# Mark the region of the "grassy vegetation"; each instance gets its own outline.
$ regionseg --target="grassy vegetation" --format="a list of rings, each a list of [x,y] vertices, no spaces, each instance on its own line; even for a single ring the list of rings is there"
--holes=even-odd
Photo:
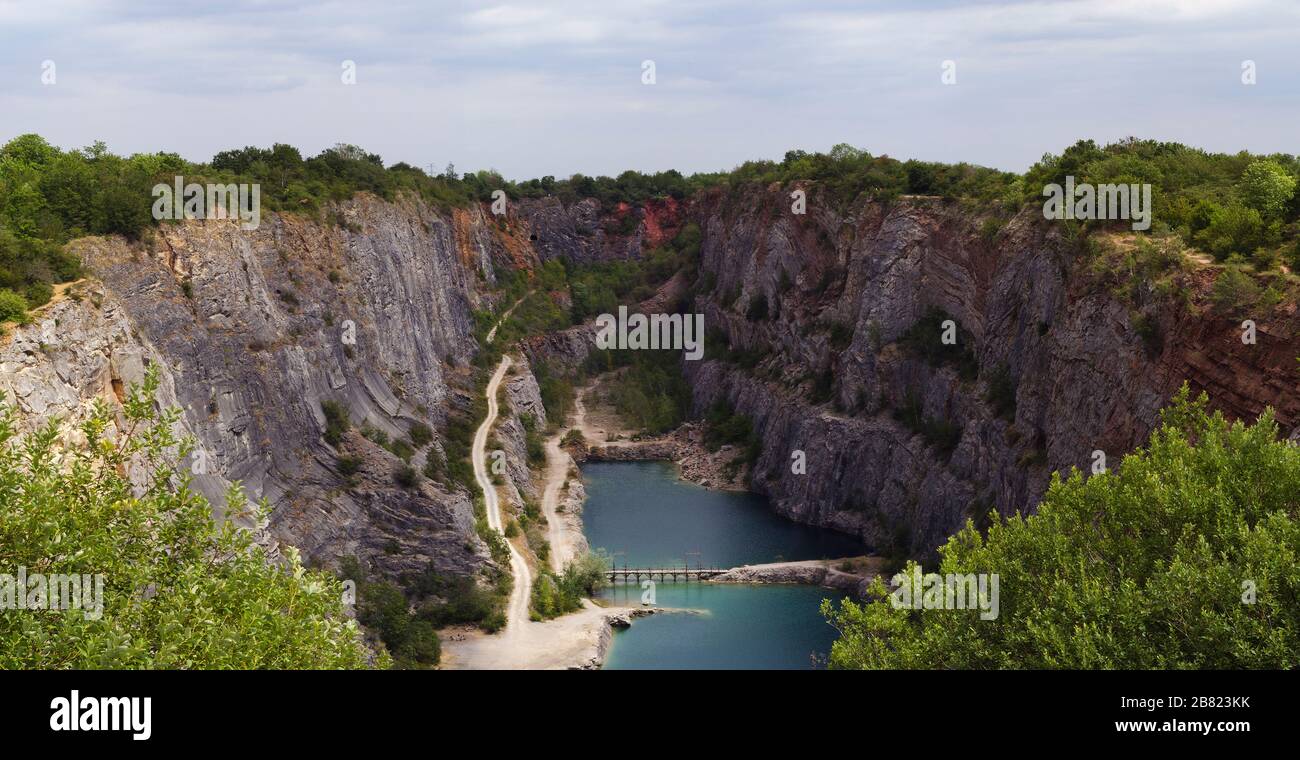
[[[321,401],[321,409],[326,419],[326,429],[324,435],[326,442],[336,447],[341,443],[343,435],[350,429],[350,422],[347,410],[338,402],[331,400]]]
[[[1297,235],[1296,219],[1300,211],[1300,198],[1295,193],[1300,169],[1300,159],[1291,155],[1216,154],[1175,143],[1130,139],[1102,147],[1090,140],[1082,140],[1058,155],[1047,155],[1026,173],[1024,184],[1027,201],[1042,203],[1041,190],[1046,183],[1064,183],[1066,176],[1074,176],[1077,183],[1150,183],[1153,187],[1153,236],[1171,233],[1222,261],[1233,254],[1249,257],[1262,247],[1292,253]],[[1105,225],[1118,228],[1129,224],[1125,222]]]
[[[408,440],[411,446],[417,449],[422,448],[431,442],[433,438],[432,429],[426,424],[419,422],[412,424],[408,431]]]
[[[470,408],[461,410],[453,409],[448,414],[442,434],[443,457],[431,448],[427,453],[424,473],[426,477],[453,487],[459,485],[474,494],[478,489],[470,460],[473,437],[478,425],[486,414],[487,406],[485,391],[489,377],[485,370],[476,370],[473,377],[474,388],[470,392],[471,403]]]
[[[769,353],[767,348],[760,346],[751,349],[737,348],[732,347],[726,333],[717,329],[706,329],[704,353],[705,357],[737,365],[746,369],[754,369]]]
[[[884,201],[906,194],[969,198],[987,201],[1002,200],[1017,206],[1021,190],[1020,179],[1016,174],[963,163],[953,165],[912,160],[901,161],[885,156],[877,156],[846,144],[838,144],[827,153],[813,153],[797,150],[787,152],[782,161],[749,161],[731,172],[711,177],[715,182],[733,187],[752,183],[766,185],[804,180],[816,181],[825,187],[831,198],[850,201],[865,193]]]
[[[576,324],[587,321],[602,313],[616,313],[619,305],[637,303],[653,295],[657,287],[681,270],[693,277],[698,273],[698,260],[702,234],[698,226],[692,223],[684,226],[668,244],[647,251],[640,261],[620,261],[581,265],[566,263],[566,278],[572,297],[571,320]],[[669,311],[685,311],[685,304],[670,305]]]
[[[1016,386],[1007,367],[1003,364],[994,368],[988,375],[988,388],[986,399],[997,416],[1014,421],[1016,412]]]
[[[1103,147],[1082,140],[1058,155],[1049,154],[1023,175],[969,165],[897,160],[841,144],[825,152],[788,151],[780,161],[749,161],[730,171],[684,176],[674,170],[652,174],[629,171],[613,177],[544,178],[512,183],[491,170],[459,174],[451,165],[436,175],[401,162],[386,166],[380,156],[343,143],[306,159],[296,148],[282,144],[222,151],[206,163],[195,163],[170,153],[113,156],[101,142],[81,150],[60,150],[36,135],[22,135],[0,148],[0,289],[21,295],[29,309],[49,299],[48,284],[77,277],[79,264],[62,250],[65,241],[88,234],[119,234],[135,240],[152,226],[150,187],[181,174],[188,182],[259,183],[267,210],[320,215],[327,204],[366,191],[391,200],[406,192],[444,209],[488,200],[498,188],[514,199],[554,195],[567,202],[592,197],[609,213],[617,206],[667,198],[683,199],[705,188],[765,187],[773,183],[815,182],[833,202],[850,201],[864,194],[886,201],[904,194],[966,199],[1006,212],[1027,204],[1042,204],[1042,186],[1074,176],[1078,182],[1150,182],[1154,187],[1154,236],[1171,233],[1222,261],[1238,254],[1266,272],[1281,264],[1300,269],[1300,198],[1296,192],[1300,160],[1291,155],[1214,154],[1174,143],[1130,139]],[[645,297],[643,277],[664,280],[699,252],[697,228],[678,241],[648,254],[644,265],[601,264],[569,276],[573,298],[572,321],[604,312],[626,297]],[[628,234],[636,227],[637,213],[621,213],[615,233]],[[997,237],[1001,220],[986,217],[980,234],[987,241]],[[745,304],[756,320],[768,305]]]
[[[416,616],[439,628],[450,625],[465,624],[477,625],[487,631],[494,632],[505,626],[505,616],[503,602],[509,595],[509,584],[503,582],[503,573],[495,577],[490,587],[484,587],[468,576],[451,576],[439,573],[431,562],[423,572],[404,579],[406,592],[414,598],[426,600],[416,607]]]
[[[551,427],[555,428],[564,420],[573,409],[576,396],[575,384],[582,382],[582,376],[557,371],[545,362],[540,361],[533,364],[533,373],[539,387],[540,395],[548,416]]]
[[[1296,547],[1300,545],[1300,446],[1283,441],[1270,411],[1251,426],[1209,413],[1205,396],[1193,399],[1185,386],[1165,411],[1147,446],[1128,456],[1117,469],[1085,478],[1079,471],[1054,479],[1034,516],[991,517],[986,533],[970,522],[941,548],[938,574],[999,574],[998,618],[984,621],[978,609],[919,610],[895,607],[881,578],[873,582],[867,602],[823,603],[823,612],[840,632],[829,661],[834,668],[1031,669],[1293,669],[1300,663],[1300,579],[1295,572]]]
[[[524,413],[519,417],[525,431],[525,438],[526,454],[529,465],[533,467],[538,467],[545,463],[546,456],[543,435],[533,415]]]
[[[360,458],[352,456],[339,456],[336,460],[336,465],[340,473],[350,485],[354,477],[360,470],[362,462]]]
[[[552,260],[531,275],[513,270],[497,274],[501,311],[519,303],[504,321],[497,313],[483,311],[476,314],[476,334],[481,350],[474,363],[481,369],[495,368],[503,351],[523,337],[563,329],[589,320],[602,313],[615,313],[620,305],[631,305],[652,295],[656,288],[679,271],[695,272],[700,244],[700,228],[689,223],[667,245],[648,251],[643,260],[610,262],[582,265]],[[679,353],[665,351],[643,352],[597,352],[578,371],[562,371],[542,361],[531,366],[553,429],[572,411],[576,385],[584,383],[588,375],[624,366],[633,367],[625,381],[620,381],[624,410],[634,410],[637,392],[645,394],[652,404],[650,411],[637,413],[648,429],[664,430],[683,417],[688,397],[679,369],[669,368],[679,362]],[[493,343],[486,343],[486,334],[500,321]],[[571,305],[567,313],[558,305],[566,294]]]
[[[620,372],[607,381],[608,396],[624,423],[650,434],[657,434],[667,432],[679,426],[688,416],[691,404],[691,390],[682,372],[680,351],[659,350],[649,351],[619,350],[597,350],[589,354],[586,369],[587,374],[616,370]]]

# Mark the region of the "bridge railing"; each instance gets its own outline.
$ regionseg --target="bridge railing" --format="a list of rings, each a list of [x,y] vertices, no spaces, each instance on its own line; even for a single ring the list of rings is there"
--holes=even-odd
[[[725,568],[715,567],[694,567],[681,566],[677,567],[633,567],[613,568],[605,571],[606,577],[612,580],[634,578],[677,577],[694,578],[709,577],[727,572]]]

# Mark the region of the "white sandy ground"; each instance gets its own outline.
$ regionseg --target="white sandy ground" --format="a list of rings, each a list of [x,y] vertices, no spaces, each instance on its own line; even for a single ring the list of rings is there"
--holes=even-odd
[[[586,544],[581,534],[581,522],[575,515],[559,515],[558,508],[560,493],[565,484],[570,468],[574,466],[572,459],[560,446],[566,427],[561,425],[558,432],[545,442],[546,461],[545,465],[542,510],[548,525],[548,539],[550,546],[550,560],[552,568],[558,572],[579,553],[579,547]]]
[[[584,609],[546,622],[525,621],[524,625],[517,627],[512,637],[508,634],[490,635],[476,629],[460,629],[444,632],[441,669],[596,669],[603,664],[612,634],[612,622],[642,613],[638,610],[600,607],[584,599]]]
[[[609,414],[601,423],[593,419],[594,415],[589,416],[586,403],[588,395],[596,388],[596,383],[579,388],[575,394],[575,410],[571,426],[579,430],[589,446],[594,445],[610,447],[620,447],[634,444],[630,439],[634,431],[624,430]],[[612,436],[616,440],[609,440]]]
[[[490,380],[486,389],[488,411],[473,440],[471,456],[476,480],[484,495],[488,522],[491,528],[504,534],[504,528],[497,491],[486,470],[486,443],[499,412],[497,394],[501,383],[512,361],[509,356],[504,356]],[[509,541],[510,561],[514,584],[507,607],[507,622],[503,636],[508,639],[516,636],[529,619],[529,592],[532,580],[531,572],[524,557]]]
[[[596,668],[602,664],[609,645],[612,621],[620,624],[643,611],[617,607],[600,607],[586,599],[582,610],[550,621],[538,622],[529,620],[529,599],[532,577],[524,556],[510,543],[511,563],[514,583],[507,609],[507,622],[503,632],[489,635],[479,630],[461,627],[443,632],[441,667],[445,669],[547,669]],[[564,428],[562,424],[559,433],[547,440],[543,508],[549,524],[552,564],[557,570],[572,558],[581,539],[579,525],[576,520],[561,520],[556,509],[560,492],[571,464],[571,457],[559,447]],[[512,360],[505,356],[487,386],[488,412],[474,439],[471,455],[476,480],[484,492],[489,526],[502,532],[503,526],[498,496],[486,469],[486,443],[498,415],[497,390]]]

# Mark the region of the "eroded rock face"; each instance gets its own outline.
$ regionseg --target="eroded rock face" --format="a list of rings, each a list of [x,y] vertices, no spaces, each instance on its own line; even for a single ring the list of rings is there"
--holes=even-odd
[[[312,216],[265,214],[258,230],[246,231],[230,220],[165,223],[146,244],[111,238],[83,239],[72,244],[93,274],[80,301],[65,300],[44,309],[36,323],[16,330],[0,347],[0,389],[16,402],[24,430],[57,415],[70,435],[98,398],[113,406],[152,362],[163,368],[159,405],[181,408],[180,434],[194,435],[205,465],[194,481],[220,515],[226,489],[238,480],[253,500],[265,498],[274,506],[267,539],[297,545],[308,559],[330,566],[355,555],[366,568],[391,577],[422,570],[431,562],[442,573],[469,574],[491,561],[475,530],[469,494],[422,479],[398,478],[408,464],[379,443],[407,438],[411,426],[422,422],[437,431],[452,412],[469,409],[470,364],[476,352],[473,311],[494,306],[490,288],[498,271],[535,267],[543,257],[562,256],[581,261],[637,254],[640,234],[612,234],[618,225],[638,226],[639,211],[624,208],[625,223],[603,218],[594,200],[565,205],[554,199],[512,205],[503,217],[480,205],[443,212],[411,199],[388,202],[364,194]],[[543,429],[547,420],[535,379],[524,361],[506,386],[510,409],[496,435],[506,450],[507,480],[519,498],[541,498],[529,476],[522,414],[529,414]],[[337,404],[348,413],[350,427],[333,446],[325,441],[324,402]],[[429,455],[441,456],[438,435],[408,465],[418,471]]]
[[[12,404],[19,434],[25,434],[54,421],[67,443],[85,443],[80,428],[100,402],[117,414],[122,425],[121,404],[132,386],[142,382],[149,367],[154,364],[159,370],[158,403],[166,408],[179,405],[176,378],[153,345],[135,330],[121,305],[95,280],[77,282],[63,295],[33,313],[32,324],[14,327],[12,333],[0,340],[0,395],[6,404]],[[173,432],[179,437],[193,433],[193,427],[182,418]],[[208,484],[218,496],[223,496],[226,482],[214,479]],[[119,433],[118,426],[110,426],[104,434],[115,440]],[[143,483],[144,471],[136,469],[127,474]],[[195,456],[206,456],[209,452],[200,444]],[[196,475],[196,482],[209,481],[206,476]],[[221,498],[213,504],[219,509],[225,502]]]
[[[5,401],[15,405],[18,428],[26,433],[53,418],[61,419],[63,430],[72,431],[88,417],[95,398],[113,399],[130,384],[143,379],[146,360],[156,359],[156,353],[135,334],[121,307],[112,299],[106,300],[103,286],[91,281],[74,285],[75,298],[63,298],[34,312],[32,324],[14,327],[11,335],[0,340],[0,385]],[[175,398],[170,375],[165,373],[161,393],[164,401]]]
[[[1028,211],[1014,218],[991,240],[978,234],[980,218],[957,204],[909,199],[886,205],[862,201],[844,210],[811,194],[807,216],[791,215],[785,194],[775,187],[763,195],[705,195],[695,209],[704,233],[701,270],[715,284],[699,301],[709,329],[723,332],[732,348],[751,352],[750,366],[711,357],[686,364],[699,414],[722,397],[753,419],[764,445],[750,485],[771,497],[776,510],[795,519],[856,533],[879,552],[898,548],[913,556],[927,556],[966,520],[996,506],[1004,515],[1036,508],[1054,470],[1090,469],[1094,450],[1106,451],[1110,467],[1146,439],[1164,405],[1184,379],[1232,417],[1252,419],[1271,405],[1286,432],[1300,425],[1300,384],[1295,357],[1300,355],[1300,324],[1293,305],[1256,318],[1262,324],[1258,346],[1242,345],[1239,324],[1205,309],[1165,308],[1155,315],[1166,340],[1154,356],[1131,322],[1130,308],[1088,281],[1075,246]],[[955,366],[933,366],[896,343],[931,308],[941,309],[957,323],[959,341],[969,346],[979,364],[978,378],[963,379]],[[928,417],[957,425],[961,435],[948,454],[895,419],[909,403]],[[987,399],[994,373],[1005,368],[1017,401],[1013,415],[998,416]],[[767,316],[749,320],[745,315],[755,298],[767,299]],[[1202,276],[1190,300],[1204,305],[1211,280]],[[806,455],[807,474],[792,473],[792,456]],[[819,379],[827,398],[814,404]]]
[[[572,373],[581,369],[588,356],[595,348],[597,330],[593,324],[583,324],[564,330],[526,338],[521,343],[522,348],[532,363],[543,362],[554,371],[562,373]]]
[[[161,404],[182,409],[184,431],[196,436],[208,468],[195,484],[218,506],[230,481],[241,481],[252,499],[267,498],[273,506],[270,533],[325,565],[353,555],[380,573],[395,576],[434,564],[445,573],[469,573],[490,560],[474,531],[469,495],[424,480],[403,488],[395,476],[405,463],[358,432],[364,428],[375,438],[401,439],[417,421],[438,428],[450,410],[469,401],[452,381],[465,375],[475,352],[472,311],[488,306],[479,288],[499,266],[519,266],[517,243],[478,207],[444,216],[419,203],[389,203],[363,195],[330,210],[331,223],[304,217],[267,214],[258,230],[242,232],[235,223],[215,220],[161,226],[147,245],[93,237],[72,244],[99,281],[93,299],[57,304],[43,318],[53,339],[42,338],[42,322],[22,329],[2,350],[4,384],[32,424],[54,413],[78,412],[96,397],[109,400],[143,375],[143,364],[152,360],[164,368]],[[336,447],[324,442],[326,400],[347,409],[352,429]],[[355,457],[359,471],[347,478],[340,471],[340,457]],[[411,462],[418,469],[427,452],[418,451]]]
[[[451,410],[467,409],[474,311],[491,305],[486,287],[503,267],[528,268],[557,256],[581,262],[640,256],[692,220],[703,230],[698,307],[741,359],[685,362],[699,415],[722,397],[753,419],[764,446],[750,482],[785,516],[858,534],[874,549],[926,556],[969,517],[1034,509],[1055,469],[1090,468],[1095,450],[1106,452],[1110,466],[1146,439],[1161,406],[1185,379],[1233,417],[1251,418],[1270,405],[1288,434],[1300,439],[1300,320],[1293,304],[1256,317],[1258,344],[1242,344],[1239,324],[1203,307],[1213,278],[1198,274],[1186,307],[1146,309],[1165,340],[1155,348],[1134,329],[1132,308],[1087,277],[1074,244],[1029,212],[1013,219],[994,236],[980,235],[981,215],[956,203],[920,199],[835,205],[810,188],[807,216],[791,215],[785,189],[705,192],[689,203],[666,200],[604,213],[595,200],[521,199],[501,218],[478,206],[443,213],[412,201],[389,203],[364,195],[331,209],[330,222],[267,213],[255,232],[222,220],[163,225],[149,244],[90,238],[73,244],[100,280],[87,283],[80,301],[61,299],[0,343],[0,389],[17,402],[25,430],[56,414],[70,430],[98,397],[112,403],[155,361],[162,367],[161,404],[182,408],[181,432],[194,435],[209,467],[195,484],[218,505],[232,480],[275,507],[269,534],[327,565],[351,555],[394,577],[434,563],[443,572],[470,573],[491,560],[474,533],[469,494],[423,481],[403,488],[393,475],[406,464],[358,431],[400,440],[417,421],[438,428]],[[496,433],[507,453],[507,482],[521,498],[540,498],[528,474],[522,412],[546,420],[529,363],[567,372],[579,368],[595,341],[591,325],[525,340],[523,362],[505,388],[511,409]],[[931,307],[950,315],[979,369],[972,380],[951,366],[933,366],[898,343]],[[896,418],[907,407],[961,429],[950,451],[942,451]],[[347,409],[352,427],[336,447],[324,442],[323,400]],[[995,374],[1004,370],[1014,391],[1015,410],[1000,417],[987,397]],[[340,455],[360,462],[351,479],[340,472]],[[790,471],[797,450],[806,458],[806,475]],[[429,451],[417,451],[410,464],[418,471]],[[748,313],[763,298],[767,314]]]
[[[494,433],[501,444],[506,472],[502,474],[514,491],[512,503],[523,504],[524,497],[534,501],[541,501],[541,486],[533,481],[527,449],[525,417],[529,417],[538,437],[543,435],[547,425],[546,411],[542,402],[538,385],[527,360],[521,359],[512,364],[504,388],[505,405]]]
[[[513,206],[512,214],[523,220],[529,230],[530,241],[542,261],[565,257],[573,262],[583,263],[639,257],[641,248],[641,211],[625,206],[612,216],[604,215],[598,200],[587,198],[565,205],[557,196],[537,199],[523,199]]]

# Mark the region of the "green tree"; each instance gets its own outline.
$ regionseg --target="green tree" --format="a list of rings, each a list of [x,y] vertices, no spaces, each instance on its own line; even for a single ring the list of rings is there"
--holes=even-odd
[[[14,138],[0,149],[0,162],[13,162],[24,167],[41,167],[54,160],[59,155],[59,150],[51,145],[43,138],[36,134],[28,133]]]
[[[189,454],[193,442],[177,440],[172,433],[179,411],[155,412],[153,398],[159,382],[155,367],[140,386],[133,387],[124,406],[125,431],[110,438],[107,434],[116,418],[102,402],[83,426],[84,444],[61,446],[54,421],[18,440],[12,409],[0,405],[0,567],[9,574],[23,567],[29,573],[103,576],[102,614],[96,617],[82,609],[6,611],[0,615],[0,668],[358,668],[367,664],[357,625],[343,613],[341,585],[334,577],[304,568],[295,549],[287,550],[284,562],[273,563],[248,531],[228,520],[214,521],[209,503],[190,488],[188,469],[178,465]],[[225,513],[230,519],[253,511],[237,485],[228,493]],[[124,474],[132,462],[144,469],[144,483],[135,486]],[[265,517],[265,501],[257,509]]]
[[[530,598],[533,619],[548,619],[581,609],[581,599],[594,595],[607,583],[606,572],[610,566],[608,557],[600,552],[586,552],[572,560],[558,576],[548,570],[542,571],[534,581]]]
[[[1242,175],[1239,187],[1246,204],[1260,213],[1264,219],[1274,219],[1280,217],[1295,192],[1297,182],[1295,177],[1283,167],[1271,161],[1257,160],[1248,165]]]
[[[23,323],[27,320],[27,301],[23,296],[8,289],[0,289],[0,323],[8,321]]]
[[[1261,290],[1252,277],[1243,270],[1240,265],[1230,262],[1216,279],[1211,291],[1211,298],[1218,309],[1226,314],[1235,316],[1258,302]]]
[[[28,182],[10,190],[4,202],[4,221],[9,228],[20,235],[34,237],[38,235],[47,209],[45,200],[39,191]]]
[[[1257,209],[1245,207],[1235,202],[1227,206],[1214,209],[1211,213],[1208,225],[1195,236],[1196,242],[1216,258],[1222,260],[1233,254],[1249,255],[1258,247],[1267,243],[1265,223]]]
[[[1282,440],[1270,410],[1253,425],[1230,423],[1219,413],[1209,414],[1205,394],[1193,401],[1185,385],[1165,411],[1146,448],[1127,456],[1118,470],[1085,478],[1076,470],[1065,481],[1056,475],[1036,515],[994,519],[985,536],[970,522],[941,548],[939,573],[999,573],[999,615],[993,620],[981,619],[979,610],[895,608],[883,581],[876,579],[865,604],[823,602],[823,611],[840,632],[829,659],[834,668],[1295,668],[1300,662],[1300,447]]]

